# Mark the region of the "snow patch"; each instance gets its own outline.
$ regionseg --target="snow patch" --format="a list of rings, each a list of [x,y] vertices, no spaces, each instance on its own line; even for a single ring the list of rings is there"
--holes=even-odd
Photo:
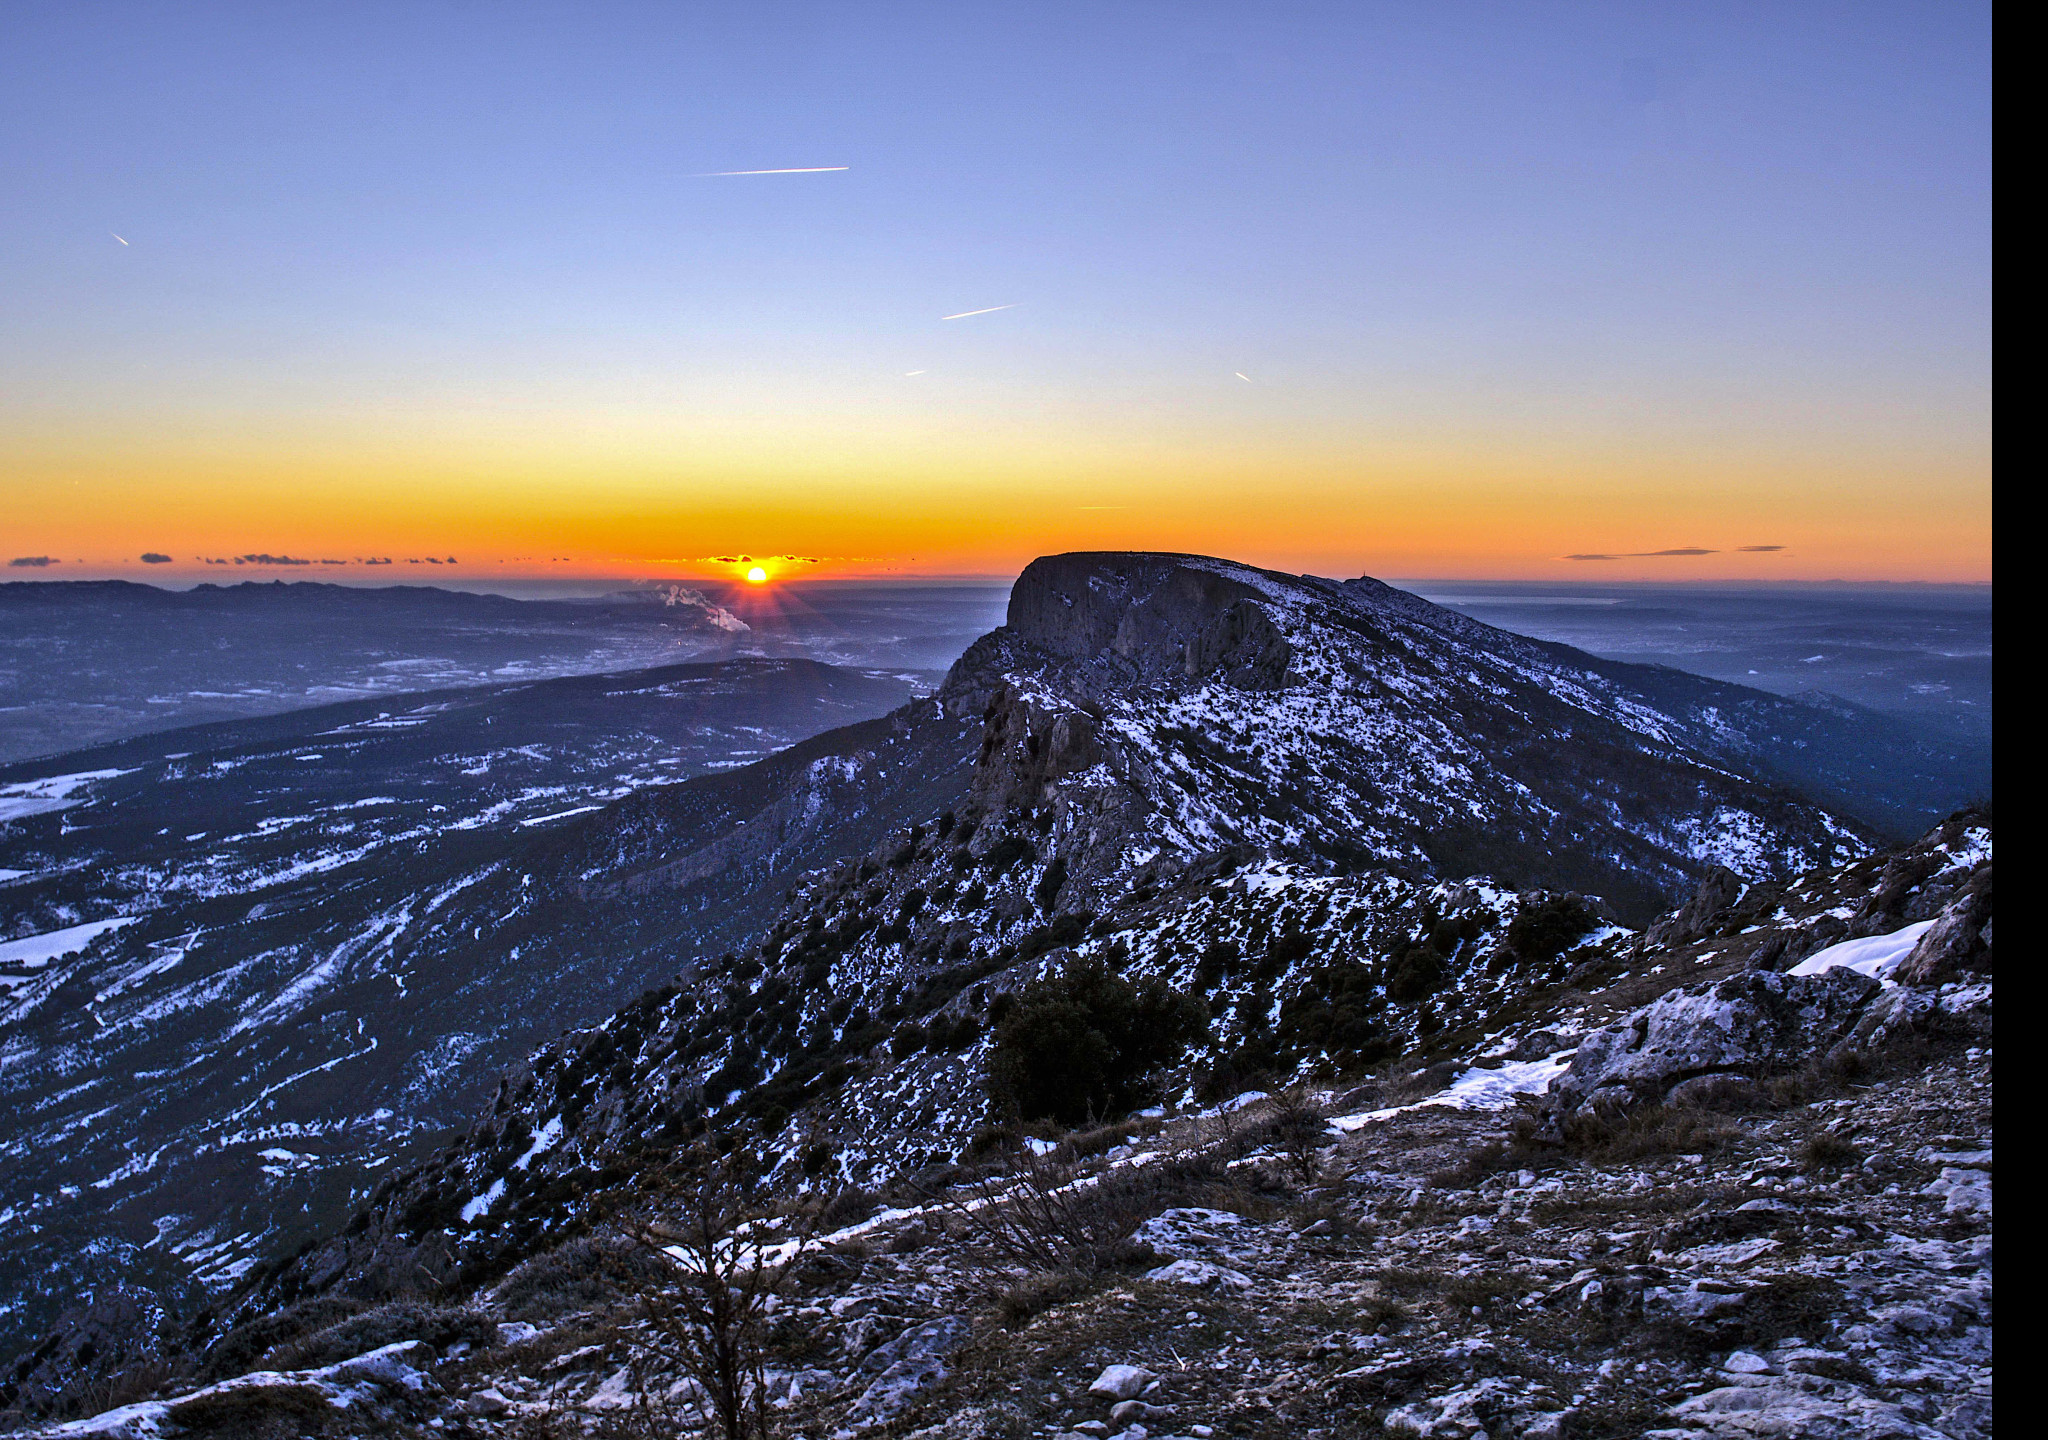
[[[1847,941],[1823,949],[1796,965],[1788,973],[1795,976],[1811,976],[1842,967],[1883,982],[1909,956],[1921,938],[1937,922],[1930,920],[1912,924],[1890,934]]]

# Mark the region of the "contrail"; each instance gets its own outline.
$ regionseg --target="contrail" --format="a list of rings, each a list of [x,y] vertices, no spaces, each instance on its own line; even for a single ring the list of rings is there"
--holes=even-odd
[[[1015,303],[979,309],[941,317],[942,320],[954,320],[1019,307]]]
[[[1249,377],[1241,372],[1232,372],[1236,377],[1249,383],[1253,383]]]
[[[125,246],[128,246],[130,243],[116,233],[109,231],[110,235]]]
[[[772,169],[739,170],[722,172],[705,172],[693,178],[714,178],[718,177],[810,173],[824,173],[849,171],[851,166],[832,166],[830,167],[799,167]]]
[[[928,373],[927,370],[920,369],[908,372],[904,372],[905,378],[913,377]]]

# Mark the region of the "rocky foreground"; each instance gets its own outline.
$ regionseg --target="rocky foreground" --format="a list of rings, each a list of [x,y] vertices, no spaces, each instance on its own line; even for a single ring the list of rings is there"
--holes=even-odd
[[[1471,1054],[1333,1087],[1300,1087],[1182,1111],[1159,1109],[869,1194],[837,1196],[770,1310],[764,1380],[774,1430],[808,1436],[1414,1436],[1418,1437],[1987,1436],[1991,1433],[1992,1012],[1989,830],[1958,819],[1891,861],[1862,867],[1862,896],[1809,894],[1825,937],[1859,931],[1783,970],[1785,943],[1711,886],[1611,962],[1618,973],[1528,1015]],[[700,1392],[659,1345],[660,1280],[596,1224],[468,1295],[364,1304],[317,1296],[232,1332],[208,1354],[212,1385],[164,1379],[158,1395],[41,1432],[77,1436],[648,1436],[698,1433]]]

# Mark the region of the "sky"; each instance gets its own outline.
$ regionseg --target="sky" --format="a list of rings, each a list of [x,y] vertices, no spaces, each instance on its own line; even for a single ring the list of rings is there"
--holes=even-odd
[[[0,579],[334,577],[625,575],[1003,575],[1042,553],[1079,549],[1190,550],[1317,574],[1592,580],[1990,579],[1989,11],[1983,4],[1347,4],[809,5],[405,3],[111,5],[10,3],[0,60]]]

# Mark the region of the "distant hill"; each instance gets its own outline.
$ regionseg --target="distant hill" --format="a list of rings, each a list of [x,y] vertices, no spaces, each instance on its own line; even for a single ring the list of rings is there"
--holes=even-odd
[[[315,582],[252,582],[178,590],[114,581],[0,582],[0,764],[181,725],[285,711],[347,698],[675,661],[726,654],[746,627],[696,591],[634,592],[593,600],[521,600],[420,586],[355,587]]]

